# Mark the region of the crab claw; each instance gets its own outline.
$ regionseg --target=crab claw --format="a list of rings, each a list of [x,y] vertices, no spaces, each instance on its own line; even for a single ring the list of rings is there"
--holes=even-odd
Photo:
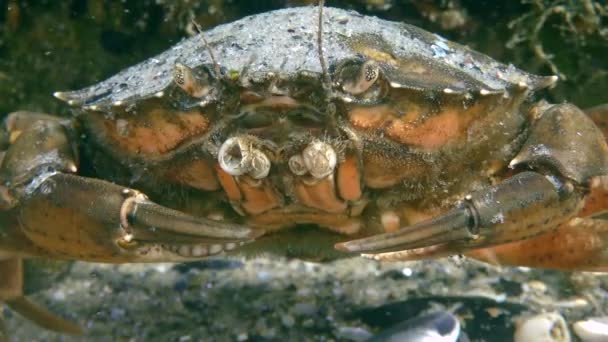
[[[106,262],[130,262],[181,261],[194,260],[234,248],[256,238],[261,232],[244,226],[217,221],[191,215],[159,205],[151,201],[142,193],[109,182],[73,175],[57,173],[49,176],[33,192],[23,199],[18,208],[19,221],[15,228],[21,231],[35,246],[16,246],[19,252],[35,255]]]
[[[246,227],[233,224],[215,221],[201,217],[194,216],[156,204],[143,195],[132,190],[126,190],[126,195],[133,193],[133,196],[126,199],[121,209],[121,224],[126,233],[119,242],[126,246],[134,241],[145,242],[149,243],[171,241],[175,243],[212,243],[245,241],[254,239],[259,233]]]
[[[471,241],[479,237],[474,230],[476,229],[475,218],[470,209],[466,205],[452,210],[445,214],[436,218],[403,228],[394,232],[378,235],[367,238],[340,243],[336,244],[335,248],[341,251],[347,252],[368,253],[383,253],[414,249],[431,246],[448,242],[461,241]]]
[[[433,246],[443,253],[447,250],[452,254],[460,253],[473,249],[501,244],[533,237],[555,227],[573,216],[581,204],[582,195],[575,191],[570,183],[563,183],[554,177],[546,176],[533,172],[523,172],[512,177],[495,186],[470,194],[453,209],[438,217],[406,227],[394,232],[336,244],[335,248],[341,251],[373,254],[420,249]]]

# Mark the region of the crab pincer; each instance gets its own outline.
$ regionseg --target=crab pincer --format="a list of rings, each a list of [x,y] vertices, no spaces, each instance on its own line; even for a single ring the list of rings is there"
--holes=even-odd
[[[606,209],[588,201],[599,198],[598,188],[605,188],[605,176],[608,169],[608,160],[605,153],[593,153],[594,150],[607,151],[608,147],[600,130],[582,111],[571,105],[542,106],[542,115],[520,151],[511,161],[510,166],[519,172],[497,184],[467,194],[454,208],[434,218],[403,227],[397,231],[336,244],[338,250],[367,254],[372,258],[385,260],[392,259],[408,260],[466,253],[473,257],[492,263],[563,269],[594,270],[605,270],[607,261],[604,255],[608,247],[608,225],[605,220],[590,217]]]
[[[37,245],[50,254],[73,258],[77,257],[84,260],[113,262],[126,261],[150,261],[171,259],[182,260],[194,259],[220,252],[225,249],[232,249],[236,246],[256,238],[256,231],[239,225],[215,221],[201,217],[197,217],[159,205],[149,200],[142,193],[107,182],[78,176],[58,173],[50,176],[20,205],[21,228],[26,236]]]
[[[383,253],[422,248],[446,244],[444,251],[463,252],[470,249],[489,246],[526,238],[541,233],[574,214],[579,205],[581,196],[573,191],[569,184],[561,184],[556,180],[534,172],[523,172],[508,179],[496,186],[470,194],[453,209],[435,218],[402,228],[398,231],[337,244],[336,248],[344,251],[363,253]]]
[[[259,235],[259,231],[233,223],[226,223],[192,215],[162,206],[151,201],[142,192],[106,181],[77,175],[78,153],[72,148],[65,125],[58,120],[34,116],[22,113],[23,119],[10,122],[29,122],[16,134],[14,125],[5,127],[14,138],[3,159],[0,173],[5,181],[1,198],[2,205],[13,214],[3,217],[3,230],[11,233],[14,238],[3,241],[3,248],[25,256],[50,256],[62,259],[79,259],[92,261],[113,262],[172,260],[191,260],[233,249]]]

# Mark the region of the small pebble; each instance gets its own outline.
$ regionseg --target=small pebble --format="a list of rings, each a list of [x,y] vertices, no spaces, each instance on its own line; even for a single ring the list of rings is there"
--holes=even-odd
[[[267,271],[259,271],[257,274],[257,278],[261,281],[267,281],[271,279],[273,277],[271,273]]]
[[[302,326],[306,328],[310,328],[314,326],[315,324],[313,319],[307,319],[302,322]]]
[[[548,312],[525,318],[519,321],[515,332],[514,341],[517,342],[526,342],[530,341],[539,342],[570,342],[571,340],[570,334],[566,323],[563,317],[558,312]]]
[[[311,303],[298,303],[294,305],[293,309],[293,313],[297,315],[307,316],[311,316],[315,314],[317,311],[317,309],[315,305]]]
[[[62,301],[66,299],[66,295],[64,291],[60,290],[53,292],[53,300],[58,301]]]
[[[587,342],[597,342],[608,341],[608,316],[603,317],[599,317],[589,318],[585,320],[579,321],[573,324],[573,328],[576,334],[582,341]]]
[[[523,285],[523,289],[526,291],[533,292],[541,294],[546,292],[547,290],[547,285],[544,283],[540,281],[536,280],[533,280],[528,282]]]
[[[372,337],[372,335],[369,331],[365,329],[360,327],[343,326],[339,327],[335,333],[335,337],[339,340],[343,340],[352,341],[356,342],[365,341]]]
[[[458,318],[451,313],[446,311],[438,311],[409,319],[390,328],[381,332],[366,341],[369,342],[424,342],[428,341],[439,342],[456,342],[459,338],[461,334],[461,327]]]
[[[292,315],[288,314],[284,314],[281,319],[283,326],[289,328],[293,327],[295,323],[295,319]]]
[[[111,308],[110,312],[110,316],[112,320],[122,320],[125,316],[126,313],[124,309],[120,308]]]

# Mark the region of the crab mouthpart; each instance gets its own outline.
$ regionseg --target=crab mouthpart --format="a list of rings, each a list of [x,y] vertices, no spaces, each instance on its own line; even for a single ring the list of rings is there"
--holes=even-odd
[[[393,252],[423,248],[448,243],[452,243],[465,242],[478,239],[479,235],[475,233],[476,227],[476,220],[475,216],[467,206],[463,206],[454,209],[439,217],[406,227],[394,232],[336,244],[335,248],[340,251],[346,252],[365,253],[371,254]]]

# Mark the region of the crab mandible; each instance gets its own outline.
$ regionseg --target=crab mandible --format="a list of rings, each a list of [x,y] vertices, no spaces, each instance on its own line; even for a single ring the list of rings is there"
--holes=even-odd
[[[608,223],[590,216],[604,211],[608,150],[602,131],[580,110],[571,104],[530,103],[531,92],[553,85],[557,78],[534,76],[415,27],[327,7],[321,36],[317,31],[315,7],[303,7],[265,13],[217,27],[201,37],[191,37],[163,53],[86,89],[54,95],[75,108],[72,119],[22,111],[9,115],[4,122],[4,154],[0,170],[0,274],[0,299],[36,313],[33,318],[55,329],[72,332],[76,328],[33,307],[22,295],[22,259],[35,257],[117,263],[194,260],[225,251],[270,251],[300,257],[323,259],[359,252],[380,260],[407,260],[463,253],[497,263],[566,269],[608,270]],[[286,229],[310,223],[322,229]]]

